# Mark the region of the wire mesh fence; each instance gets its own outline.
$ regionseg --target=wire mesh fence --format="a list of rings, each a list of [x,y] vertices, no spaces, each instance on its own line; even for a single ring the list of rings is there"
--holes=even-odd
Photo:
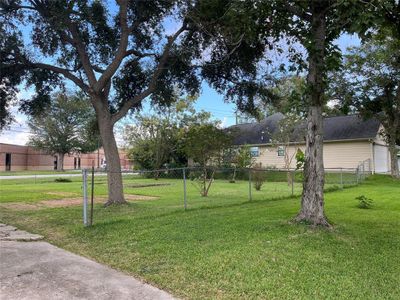
[[[196,209],[234,205],[250,201],[270,200],[296,197],[301,195],[304,175],[302,170],[267,168],[220,168],[207,166],[209,167],[197,167],[151,170],[135,170],[122,172],[124,197],[127,201],[136,205],[141,209],[160,210],[166,211]],[[104,203],[107,199],[108,186],[106,172],[94,170],[83,170],[84,212],[85,225],[89,224],[91,219],[89,205],[92,200],[96,203]],[[325,170],[325,190],[338,189],[357,184],[364,180],[370,172],[365,161],[356,168],[333,168]]]

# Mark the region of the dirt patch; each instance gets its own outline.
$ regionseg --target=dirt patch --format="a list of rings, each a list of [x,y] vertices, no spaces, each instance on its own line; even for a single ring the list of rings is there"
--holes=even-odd
[[[76,196],[76,193],[68,192],[48,192],[45,194],[49,195],[54,196],[69,197],[72,196]]]
[[[67,198],[50,200],[46,200],[35,203],[18,203],[14,202],[10,203],[4,203],[0,205],[2,207],[11,209],[16,210],[34,210],[46,208],[50,208],[65,207],[81,205],[83,200],[81,197],[76,197],[72,198]],[[151,196],[140,195],[130,194],[126,194],[125,197],[127,201],[146,201],[159,199],[159,197]],[[94,200],[95,203],[104,203],[107,201],[107,197],[96,197]]]
[[[81,205],[83,200],[81,199],[83,198],[63,198],[65,199],[53,200],[47,200],[39,202],[39,204],[45,207],[66,207],[70,206]],[[96,204],[98,201],[99,203],[99,199],[95,199]]]
[[[19,210],[35,210],[40,208],[41,207],[37,204],[21,203],[11,202],[13,203],[4,203],[0,205],[0,207],[3,207],[8,209]]]
[[[83,198],[66,198],[65,199],[53,200],[49,200],[38,202],[42,205],[48,207],[64,207],[78,205],[82,205]],[[134,201],[153,200],[158,199],[158,197],[139,195],[135,195],[130,194],[126,195],[125,196],[126,200],[130,201]],[[108,200],[107,199],[106,197],[96,197],[94,200],[95,203],[104,203]],[[89,201],[90,203],[90,198]]]

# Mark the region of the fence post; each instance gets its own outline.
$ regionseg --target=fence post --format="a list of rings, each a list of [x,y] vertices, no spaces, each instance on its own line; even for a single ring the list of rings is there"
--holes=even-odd
[[[372,168],[371,166],[372,162],[371,164],[371,159],[368,159],[368,174],[369,176]]]
[[[187,207],[187,201],[186,186],[186,177],[185,168],[183,168],[183,179],[184,195],[184,208],[186,211]]]
[[[361,179],[363,179],[360,181],[364,181],[365,177],[365,162],[363,162],[362,167],[362,175]]]
[[[359,183],[359,165],[356,170],[356,182],[358,186]]]
[[[340,180],[341,188],[342,190],[344,186],[343,185],[343,168],[340,168]]]
[[[295,174],[293,170],[291,173],[291,194],[293,197],[294,193],[294,180],[295,176],[294,178]]]
[[[249,167],[249,201],[252,201],[252,196],[251,181],[251,170]]]
[[[86,226],[88,225],[87,218],[87,204],[88,200],[87,187],[87,169],[83,169],[82,171],[83,179],[83,220],[84,226]]]
[[[94,161],[92,162],[91,179],[91,200],[90,217],[90,226],[94,225],[93,224],[93,219],[94,201]]]

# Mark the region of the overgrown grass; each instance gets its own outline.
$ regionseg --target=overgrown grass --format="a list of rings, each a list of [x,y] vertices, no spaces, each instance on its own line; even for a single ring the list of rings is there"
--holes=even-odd
[[[53,208],[34,210],[16,210],[1,208],[1,220],[44,235],[47,240],[59,246],[139,277],[171,292],[178,297],[194,299],[349,299],[400,299],[400,182],[384,176],[373,176],[360,186],[326,193],[326,210],[328,218],[336,226],[333,231],[313,229],[303,225],[293,225],[288,222],[299,210],[299,197],[290,197],[286,183],[267,183],[258,194],[253,191],[253,201],[249,202],[247,196],[247,182],[234,183],[218,182],[212,187],[208,200],[197,196],[197,192],[193,185],[188,185],[190,199],[188,211],[182,210],[181,180],[158,180],[170,184],[158,187],[126,188],[127,193],[160,196],[156,201],[138,201],[119,207],[103,208],[100,204],[95,207],[95,226],[83,229],[81,222],[81,207]],[[23,190],[25,185],[16,183],[4,191],[1,186],[2,202],[23,201],[12,192],[12,187],[22,193],[28,192],[35,184],[27,184],[27,190]],[[43,183],[42,188],[80,193],[80,184],[77,178],[71,183]],[[358,210],[355,198],[361,194],[374,199],[374,207],[368,210]],[[96,192],[99,196],[105,192],[104,178],[97,178]],[[128,178],[126,182],[149,182],[152,180]],[[37,202],[45,196],[38,191],[34,193]],[[301,191],[301,186],[296,186],[296,195]]]

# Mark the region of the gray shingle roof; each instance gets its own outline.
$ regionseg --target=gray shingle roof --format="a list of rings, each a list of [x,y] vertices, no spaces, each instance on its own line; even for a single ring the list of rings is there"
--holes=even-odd
[[[380,122],[376,119],[369,119],[365,120],[357,115],[350,115],[346,116],[342,116],[328,117],[324,118],[324,140],[327,141],[345,140],[362,139],[371,139],[375,138],[379,130]],[[234,144],[238,145],[251,144],[261,144],[270,143],[273,135],[276,131],[278,127],[278,123],[284,116],[279,113],[270,116],[259,122],[235,125],[228,128],[228,130],[234,133]],[[303,142],[305,139],[304,135],[305,133],[306,123],[302,122],[297,126],[291,139],[292,142]]]

